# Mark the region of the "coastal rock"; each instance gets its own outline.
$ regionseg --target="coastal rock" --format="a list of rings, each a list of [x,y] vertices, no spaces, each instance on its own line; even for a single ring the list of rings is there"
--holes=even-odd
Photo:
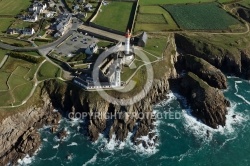
[[[185,55],[184,57],[185,61],[185,65],[187,70],[192,72],[194,73],[209,84],[210,86],[221,89],[226,89],[227,87],[227,80],[224,74],[218,69],[206,61],[200,58],[196,57],[192,55]]]
[[[42,101],[38,101],[42,104],[39,106],[34,105],[32,106],[27,106],[22,109],[24,110],[19,110],[19,112],[12,115],[13,116],[8,116],[1,120],[0,125],[0,150],[1,148],[0,155],[0,161],[1,165],[5,165],[9,163],[15,166],[18,160],[24,158],[28,153],[31,157],[36,150],[37,150],[41,143],[40,136],[36,129],[43,127],[45,125],[57,124],[61,116],[58,112],[53,112],[53,107],[49,99],[46,96],[42,95],[41,96]],[[57,120],[47,120],[53,118]],[[3,111],[5,110],[0,110]]]
[[[61,141],[67,137],[68,135],[66,130],[64,129],[62,129],[62,130],[58,132],[57,136]]]
[[[196,75],[193,73],[189,72],[181,81],[181,85],[183,93],[187,98],[192,109],[192,114],[200,120],[205,124],[213,128],[218,128],[219,125],[224,126],[226,121],[227,108],[229,105],[229,103],[225,98],[222,92],[221,91],[210,86]]]
[[[243,78],[249,79],[250,68],[249,47],[249,42],[250,38],[248,36],[239,38],[238,40],[234,39],[235,41],[231,42],[229,40],[224,43],[216,43],[216,40],[210,41],[209,39],[214,38],[219,39],[219,36],[208,35],[206,36],[200,36],[195,34],[189,35],[179,34],[175,34],[176,44],[179,49],[185,53],[188,54],[194,55],[205,60],[212,65],[226,73],[230,73]],[[225,40],[228,39],[223,36],[220,36],[225,38]]]

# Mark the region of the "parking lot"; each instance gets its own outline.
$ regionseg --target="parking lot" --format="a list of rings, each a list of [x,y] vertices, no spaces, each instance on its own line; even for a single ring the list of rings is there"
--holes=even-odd
[[[65,41],[57,48],[56,47],[54,51],[58,54],[68,56],[73,56],[75,54],[81,52],[79,51],[84,51],[88,46],[95,42],[96,44],[99,40],[98,39],[88,35],[89,34],[84,34],[77,32],[74,33],[74,34]]]

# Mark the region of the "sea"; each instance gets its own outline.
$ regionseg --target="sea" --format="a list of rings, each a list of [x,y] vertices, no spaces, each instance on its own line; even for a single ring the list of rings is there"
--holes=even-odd
[[[231,107],[229,108],[225,127],[220,127],[217,129],[210,128],[198,121],[192,116],[184,98],[178,94],[172,93],[166,94],[169,98],[154,106],[154,111],[159,112],[170,112],[168,111],[178,112],[181,116],[177,119],[158,119],[155,124],[156,126],[155,131],[159,138],[156,145],[149,148],[145,148],[141,145],[135,146],[130,140],[131,132],[125,142],[118,142],[114,138],[109,141],[101,134],[99,139],[95,142],[91,142],[86,135],[86,131],[84,128],[84,120],[76,120],[72,121],[66,118],[61,119],[59,128],[67,130],[68,135],[62,142],[57,138],[56,134],[52,134],[48,125],[39,130],[42,136],[42,145],[33,157],[27,156],[23,159],[18,161],[20,166],[68,166],[66,165],[75,166],[131,166],[129,165],[138,166],[150,165],[159,166],[245,166],[250,165],[250,82],[236,77],[228,77],[228,82],[229,88],[223,93],[231,103]],[[146,136],[142,139],[148,139]]]

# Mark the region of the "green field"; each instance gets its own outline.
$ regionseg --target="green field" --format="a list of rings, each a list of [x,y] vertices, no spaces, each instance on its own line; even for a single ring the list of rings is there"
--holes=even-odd
[[[179,5],[164,5],[165,9],[169,12],[180,27],[180,28],[190,30],[229,30],[231,25],[238,25],[241,23],[236,19],[234,18],[225,11],[219,7],[217,3],[203,3],[205,4],[201,4]]]
[[[49,62],[45,62],[41,67],[38,72],[37,74],[38,78],[36,79],[41,80],[42,80],[54,78],[59,77],[61,72],[60,68],[59,68],[51,63]]]
[[[0,34],[6,33],[5,32],[15,19],[13,18],[0,18]]]
[[[166,22],[165,18],[163,14],[140,14],[139,16],[138,14],[137,21],[138,23],[142,23],[155,24],[167,24],[167,20]]]
[[[22,9],[23,10],[26,10],[29,6],[31,4],[31,0],[1,0],[0,3],[0,15],[16,15],[20,13]]]
[[[145,46],[144,50],[156,56],[161,57],[163,52],[164,52],[167,42],[167,38],[165,37],[152,37],[150,36],[147,41],[146,48]]]
[[[129,21],[130,15],[132,9],[133,3],[131,2],[115,2],[113,1],[108,4],[109,5],[103,6],[101,8],[102,11],[98,13],[97,18],[93,21],[98,25],[99,25],[116,30],[120,31],[125,32]]]
[[[1,98],[0,102],[0,106],[5,106],[21,104],[26,98],[29,94],[30,93],[33,86],[33,81],[31,81],[31,78],[27,75],[30,74],[30,76],[33,72],[33,76],[38,66],[34,64],[23,60],[17,59],[10,57],[8,57],[8,59],[0,70],[0,76],[1,74],[0,81],[0,96]],[[30,70],[32,69],[33,71]]]
[[[145,31],[163,31],[174,30],[178,30],[178,26],[177,25],[172,18],[168,12],[161,7],[157,5],[155,6],[140,6],[138,15],[137,15],[135,27],[134,32]]]
[[[140,5],[149,5],[164,4],[173,4],[188,3],[194,3],[209,2],[215,2],[215,0],[140,0]],[[234,0],[218,0],[218,2],[223,3],[227,2],[231,2]]]
[[[32,46],[31,43],[30,43],[26,41],[15,39],[14,38],[0,37],[1,42],[12,45],[19,46],[23,46],[21,47],[28,46]]]

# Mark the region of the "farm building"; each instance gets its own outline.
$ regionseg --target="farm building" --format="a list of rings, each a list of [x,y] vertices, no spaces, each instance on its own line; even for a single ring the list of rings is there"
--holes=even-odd
[[[143,47],[145,47],[147,42],[148,37],[146,32],[144,32],[139,36],[138,45],[138,46]]]

